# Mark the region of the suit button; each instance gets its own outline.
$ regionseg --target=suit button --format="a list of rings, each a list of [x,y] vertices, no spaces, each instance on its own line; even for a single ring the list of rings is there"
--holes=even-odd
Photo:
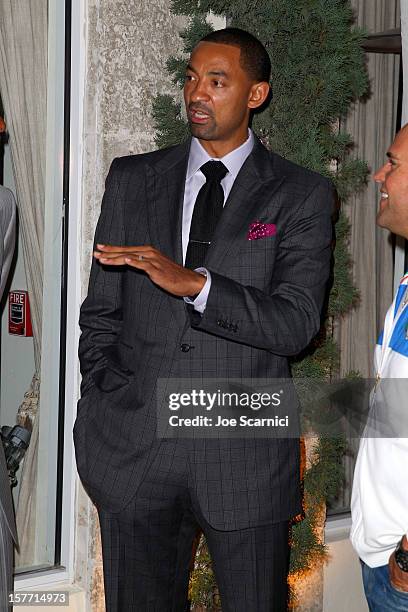
[[[194,348],[194,347],[186,343],[182,343],[180,346],[181,351],[186,353],[187,352],[192,348]]]
[[[218,319],[217,321],[217,325],[219,326],[223,326],[223,321],[222,319]]]

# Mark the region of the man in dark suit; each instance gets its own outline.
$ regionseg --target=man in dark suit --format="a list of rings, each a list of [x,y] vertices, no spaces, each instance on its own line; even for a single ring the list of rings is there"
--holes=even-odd
[[[18,542],[16,529],[14,512],[8,472],[3,448],[0,444],[0,612],[5,612],[13,608],[9,603],[9,595],[13,590],[13,551],[14,545]]]
[[[302,510],[299,482],[299,444],[297,439],[161,439],[156,432],[156,389],[158,379],[204,378],[272,379],[289,377],[288,357],[304,350],[318,330],[330,262],[332,191],[330,182],[269,152],[248,127],[252,111],[264,105],[269,93],[270,60],[260,41],[242,30],[228,28],[206,36],[193,50],[187,69],[184,96],[192,138],[182,145],[146,154],[115,159],[109,173],[98,226],[88,295],[81,309],[80,359],[83,382],[74,434],[79,474],[100,515],[107,610],[179,612],[187,609],[187,591],[192,542],[198,527],[203,530],[210,550],[224,612],[260,612],[286,610],[288,558],[288,521]]]
[[[14,512],[9,477],[2,443],[0,439],[0,608],[1,612],[11,609],[9,605],[9,594],[13,589],[13,543],[18,544]],[[10,190],[0,185],[0,300],[2,299],[14,252],[15,246],[16,218],[16,206],[14,196]],[[0,120],[0,132],[2,131]]]

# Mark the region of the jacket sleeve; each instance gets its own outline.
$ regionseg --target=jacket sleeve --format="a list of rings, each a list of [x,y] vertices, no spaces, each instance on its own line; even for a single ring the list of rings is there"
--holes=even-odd
[[[7,189],[1,186],[0,209],[0,260],[0,299],[2,298],[4,290],[8,277],[15,249],[16,225],[16,205],[13,193]]]
[[[205,311],[201,316],[190,308],[189,312],[192,327],[241,343],[267,350],[277,355],[288,356],[296,355],[307,346],[320,328],[322,308],[329,276],[332,251],[331,247],[333,234],[332,219],[334,198],[332,184],[323,178],[299,205],[289,221],[279,244],[271,282],[267,290],[262,291],[255,287],[247,286],[211,270],[211,286]]]
[[[81,307],[79,323],[81,330],[79,345],[80,366],[82,375],[81,394],[83,395],[93,386],[92,373],[104,367],[106,360],[105,352],[116,343],[122,326],[122,282],[123,272],[122,267],[112,267],[104,266],[93,258],[92,263],[87,296]],[[104,244],[120,245],[125,243],[124,218],[124,203],[120,191],[121,172],[119,168],[119,157],[112,162],[106,181],[100,216],[97,224],[94,241],[94,249],[97,243]]]

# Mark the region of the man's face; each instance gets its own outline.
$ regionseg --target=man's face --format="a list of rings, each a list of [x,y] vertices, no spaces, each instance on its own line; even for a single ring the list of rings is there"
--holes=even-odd
[[[394,233],[408,238],[408,128],[404,127],[397,135],[387,153],[387,161],[382,168],[379,169],[374,176],[374,180],[381,185],[380,191],[381,195],[380,206],[377,216],[377,223],[379,226],[387,229]]]
[[[200,42],[192,52],[186,72],[186,77],[184,89],[184,97],[188,119],[192,135],[203,141],[203,145],[213,143],[229,143],[234,146],[246,139],[250,110],[257,105],[251,101],[256,86],[240,65],[240,49],[236,46],[207,42]]]

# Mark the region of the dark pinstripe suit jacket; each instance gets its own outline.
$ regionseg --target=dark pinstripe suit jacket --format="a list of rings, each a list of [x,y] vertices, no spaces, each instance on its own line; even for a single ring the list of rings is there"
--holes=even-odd
[[[8,277],[15,247],[16,215],[16,206],[13,194],[10,190],[0,185],[0,300],[2,299],[5,285]],[[4,452],[1,441],[0,443],[0,512],[4,514],[5,521],[9,528],[11,536],[16,544],[18,543],[10,484]]]
[[[258,139],[239,173],[227,201],[204,265],[211,271],[212,285],[203,317],[193,315],[181,298],[173,297],[154,285],[145,274],[131,269],[107,268],[93,261],[88,294],[81,308],[80,358],[83,381],[74,436],[79,474],[91,498],[106,510],[119,511],[134,496],[146,468],[160,444],[156,436],[156,382],[159,377],[275,378],[289,376],[288,357],[299,353],[317,333],[330,265],[332,232],[331,219],[333,196],[330,181],[268,152]],[[288,519],[300,511],[299,470],[299,443],[292,439],[268,440],[198,440],[191,444],[190,467],[193,486],[203,514],[212,526],[224,531]],[[190,142],[175,147],[146,154],[114,159],[108,176],[95,241],[103,244],[126,245],[150,244],[174,260],[182,264],[181,234],[183,197]],[[277,235],[255,240],[247,240],[248,228],[253,221],[276,224]]]
[[[3,447],[0,447],[0,492],[1,496],[0,503],[0,510],[4,515],[5,521],[8,526],[11,536],[16,544],[17,546],[18,542],[12,499],[10,488],[10,483]]]

